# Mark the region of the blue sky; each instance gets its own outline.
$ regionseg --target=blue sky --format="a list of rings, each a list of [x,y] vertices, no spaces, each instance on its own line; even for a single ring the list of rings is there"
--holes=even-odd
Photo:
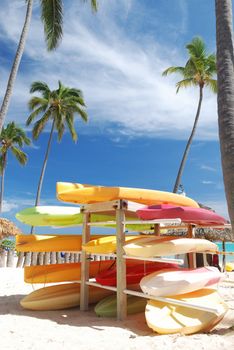
[[[56,181],[66,181],[96,184],[148,188],[171,191],[182,154],[194,120],[198,99],[198,91],[194,88],[183,90],[176,94],[175,84],[179,76],[162,77],[162,71],[171,65],[183,65],[187,59],[185,45],[195,36],[200,35],[206,43],[209,52],[215,52],[215,20],[214,1],[206,0],[150,0],[146,1],[134,0],[100,0],[98,13],[93,15],[88,4],[77,1],[65,1],[64,35],[62,43],[55,52],[48,53],[45,48],[42,26],[40,20],[39,1],[35,1],[33,16],[29,36],[17,79],[13,97],[6,122],[13,120],[24,127],[28,114],[27,103],[30,97],[29,90],[30,84],[36,80],[43,80],[52,88],[56,88],[59,79],[67,86],[79,88],[83,91],[89,117],[89,123],[84,125],[80,120],[76,124],[79,137],[77,144],[72,143],[69,134],[65,134],[62,142],[58,145],[55,134],[42,192],[41,205],[54,205],[61,204],[56,199],[55,187]],[[188,196],[212,207],[220,214],[227,215],[220,160],[217,124],[217,111],[216,96],[207,90],[204,95],[204,100],[197,132],[184,173],[182,182]],[[48,136],[49,127],[34,144],[32,148],[24,148],[29,157],[28,165],[23,169],[10,157],[6,172],[4,204],[4,216],[16,222],[14,216],[17,211],[33,205]],[[22,26],[25,10],[25,0],[2,0],[0,16],[0,99],[3,95]],[[18,225],[27,233],[29,228],[20,224]],[[51,232],[51,228],[37,231],[40,232]]]

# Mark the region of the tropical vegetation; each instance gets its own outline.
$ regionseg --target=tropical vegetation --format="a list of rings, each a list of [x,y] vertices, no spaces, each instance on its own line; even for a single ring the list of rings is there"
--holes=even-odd
[[[44,27],[45,39],[47,47],[49,51],[56,49],[60,42],[63,34],[63,0],[55,0],[51,1],[45,0],[40,0],[41,10],[41,19]],[[34,0],[26,0],[26,11],[25,18],[19,41],[9,77],[5,93],[0,110],[0,133],[4,122],[9,106],[16,78],[21,60],[24,50],[30,26],[32,15]],[[90,0],[91,6],[93,11],[97,11],[97,0]],[[82,0],[85,2],[88,0]]]
[[[228,210],[232,226],[232,238],[234,241],[234,161],[233,153],[234,149],[234,70],[233,68],[234,64],[233,33],[232,10],[232,0],[215,0],[216,8],[216,34],[217,56],[217,68],[218,90],[218,118],[219,132],[222,166],[225,190],[228,207]]]
[[[185,148],[176,179],[173,190],[174,193],[177,193],[178,189],[181,184],[181,180],[185,165],[188,155],[196,130],[200,114],[203,97],[203,91],[205,87],[210,88],[213,92],[217,93],[217,81],[214,77],[216,73],[216,56],[213,54],[207,54],[206,47],[204,41],[199,37],[195,37],[186,47],[188,52],[189,58],[184,67],[182,66],[173,66],[166,69],[163,73],[164,76],[167,76],[168,74],[177,73],[182,76],[182,80],[178,81],[176,85],[177,89],[176,92],[178,93],[181,88],[185,88],[189,87],[194,86],[199,88],[199,99],[193,127]]]
[[[32,130],[32,135],[33,139],[37,140],[42,131],[45,129],[46,125],[50,123],[51,127],[45,156],[38,185],[37,193],[35,203],[36,207],[38,205],[40,200],[41,190],[45,172],[51,145],[52,138],[54,131],[57,131],[58,137],[58,141],[61,141],[65,131],[66,127],[70,133],[73,141],[76,142],[78,137],[75,128],[75,115],[78,115],[86,123],[88,119],[88,116],[85,110],[85,103],[83,97],[82,91],[78,89],[66,87],[59,81],[57,90],[51,90],[45,82],[35,81],[37,82],[32,83],[30,91],[32,93],[39,92],[41,96],[33,96],[29,102],[29,108],[31,111],[26,123],[27,126],[34,122],[39,116],[39,118],[35,123]]]
[[[0,202],[0,212],[2,212],[3,198],[4,190],[4,186],[5,172],[7,164],[9,150],[21,165],[25,165],[27,162],[27,156],[25,152],[23,152],[22,147],[25,145],[30,145],[31,141],[27,136],[24,130],[13,122],[10,122],[7,126],[2,128],[2,131],[0,137],[1,146],[0,149],[0,171],[1,179]]]

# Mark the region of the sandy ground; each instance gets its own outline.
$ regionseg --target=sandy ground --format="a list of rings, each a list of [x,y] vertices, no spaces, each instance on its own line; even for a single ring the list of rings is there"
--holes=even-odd
[[[219,291],[229,305],[230,309],[221,323],[210,334],[197,334],[189,336],[177,335],[168,335],[162,336],[152,332],[146,325],[143,314],[134,315],[129,317],[126,321],[120,322],[113,319],[97,318],[93,310],[82,312],[75,308],[70,310],[54,311],[49,312],[45,311],[37,312],[25,310],[20,306],[19,302],[21,298],[33,290],[32,286],[24,283],[23,278],[23,269],[9,268],[0,268],[0,311],[1,349],[42,350],[46,349],[50,350],[71,349],[92,349],[125,350],[142,349],[179,350],[184,349],[188,350],[201,349],[224,350],[233,348],[234,344],[234,284],[222,283],[219,287]]]

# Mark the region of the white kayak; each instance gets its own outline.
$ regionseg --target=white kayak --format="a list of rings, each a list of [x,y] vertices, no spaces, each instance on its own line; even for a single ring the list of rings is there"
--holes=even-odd
[[[148,258],[156,256],[167,256],[180,254],[184,254],[192,252],[196,253],[203,252],[218,252],[218,247],[216,244],[205,239],[188,238],[184,238],[158,237],[159,238],[153,237],[148,237],[136,239],[135,238],[134,242],[125,244],[123,248],[126,254],[130,256],[135,256],[139,257]]]
[[[222,278],[222,273],[215,267],[209,266],[195,269],[184,269],[157,271],[150,274],[142,278],[140,282],[140,286],[143,292],[150,295],[155,296],[167,296],[188,293],[207,287],[217,284]]]

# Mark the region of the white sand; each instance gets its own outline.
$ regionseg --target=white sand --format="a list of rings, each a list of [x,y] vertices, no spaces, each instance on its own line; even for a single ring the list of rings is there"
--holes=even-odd
[[[92,310],[87,312],[82,312],[78,309],[74,309],[58,311],[43,311],[39,312],[25,310],[20,306],[19,302],[22,297],[32,291],[32,286],[23,282],[23,270],[14,268],[0,268],[0,319],[1,341],[0,349],[5,350],[9,349],[34,350],[87,349],[129,350],[138,349],[145,350],[150,349],[171,350],[184,350],[205,349],[220,350],[233,349],[234,343],[234,283],[231,288],[228,284],[224,284],[219,287],[219,291],[230,306],[230,309],[221,323],[210,334],[197,334],[189,336],[177,335],[169,335],[163,336],[157,335],[148,328],[145,322],[143,314],[133,315],[123,322],[119,322],[114,319],[98,318]]]

